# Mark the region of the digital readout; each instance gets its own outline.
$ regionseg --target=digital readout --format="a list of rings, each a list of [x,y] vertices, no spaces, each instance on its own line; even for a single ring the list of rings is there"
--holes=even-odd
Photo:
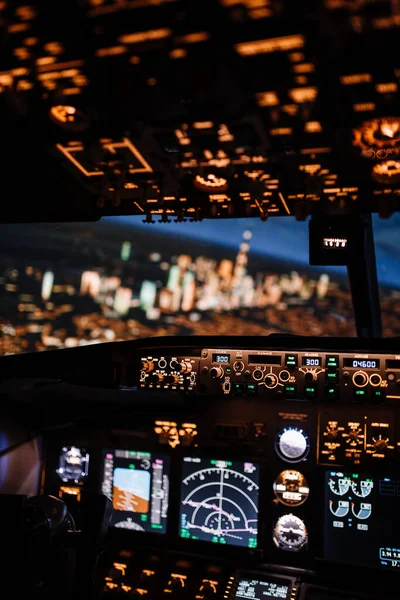
[[[212,355],[212,362],[215,363],[223,363],[225,364],[230,362],[230,354],[228,354],[216,353]]]
[[[322,358],[320,357],[315,357],[303,356],[302,360],[302,364],[303,366],[314,367],[318,367],[322,366]]]
[[[380,368],[380,359],[374,358],[365,359],[353,358],[343,358],[343,367],[358,368],[367,369],[371,368],[372,369],[376,369]]]

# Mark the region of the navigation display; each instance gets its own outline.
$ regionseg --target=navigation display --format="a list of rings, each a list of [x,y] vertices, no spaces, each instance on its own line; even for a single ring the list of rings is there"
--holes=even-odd
[[[183,462],[180,501],[180,537],[252,548],[257,547],[259,480],[259,466],[251,462],[231,461],[193,457],[184,457]]]
[[[400,481],[392,478],[376,477],[357,473],[330,471],[326,473],[325,488],[325,517],[324,558],[328,560],[381,567],[400,571],[400,521],[392,518],[397,514],[400,498]]]
[[[235,598],[240,598],[248,600],[261,600],[265,598],[286,599],[288,598],[291,587],[289,584],[284,581],[274,580],[276,581],[268,580],[270,581],[250,579],[246,578],[239,581]]]
[[[103,453],[102,467],[103,471],[101,491],[113,500],[113,513],[110,525],[119,528],[145,532],[166,533],[168,505],[170,460],[167,455],[131,450],[105,449]]]

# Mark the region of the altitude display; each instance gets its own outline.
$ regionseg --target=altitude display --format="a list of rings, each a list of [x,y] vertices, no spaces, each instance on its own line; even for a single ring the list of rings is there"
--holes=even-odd
[[[280,550],[296,552],[300,551],[306,544],[308,539],[308,533],[304,522],[298,517],[290,513],[282,515],[277,521],[274,527],[273,536],[273,540],[275,544]]]
[[[180,537],[253,548],[257,547],[259,478],[259,466],[251,462],[217,460],[208,458],[184,457],[183,462],[183,470],[181,486],[180,521]]]
[[[58,475],[63,482],[72,482],[77,484],[82,482],[88,476],[89,456],[85,449],[72,446],[62,447],[59,459],[59,466],[56,471]]]
[[[397,513],[400,496],[400,480],[348,472],[330,471],[326,473],[325,488],[325,517],[324,558],[328,560],[400,570],[400,521],[394,517]]]
[[[261,600],[264,598],[272,598],[286,600],[288,597],[291,587],[285,580],[277,580],[273,581],[259,580],[244,578],[246,579],[240,579],[235,597],[248,600]]]
[[[103,451],[103,477],[100,491],[112,499],[113,507],[113,513],[110,525],[118,528],[146,532],[165,533],[167,521],[169,486],[169,474],[170,458],[166,455],[140,451],[108,449]]]
[[[380,359],[373,358],[369,359],[362,359],[344,358],[343,361],[343,367],[362,368],[367,369],[369,368],[376,369],[380,368]]]
[[[273,490],[279,502],[287,506],[298,506],[302,504],[307,500],[309,493],[309,487],[306,478],[299,471],[293,470],[285,470],[279,474],[273,485]]]

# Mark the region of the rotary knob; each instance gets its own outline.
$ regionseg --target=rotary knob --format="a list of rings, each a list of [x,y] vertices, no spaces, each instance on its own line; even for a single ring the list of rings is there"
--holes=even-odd
[[[164,375],[160,373],[153,373],[150,379],[151,383],[156,384],[161,383],[164,379]]]
[[[268,373],[265,378],[264,382],[266,387],[270,389],[272,389],[276,387],[278,383],[278,377],[273,373]]]
[[[154,362],[146,359],[143,359],[141,363],[141,370],[145,372],[146,373],[151,373],[154,369]]]
[[[176,360],[172,360],[170,363],[170,366],[171,370],[179,372],[182,371],[182,364],[180,363]]]
[[[164,383],[169,384],[178,384],[179,382],[179,375],[173,375],[171,374],[164,377]]]
[[[367,385],[368,381],[368,375],[363,371],[357,371],[353,374],[352,381],[353,379],[353,384],[357,387],[364,387]]]
[[[316,381],[317,377],[316,373],[312,371],[307,371],[304,376],[304,380],[307,384]]]
[[[222,377],[224,374],[224,370],[219,366],[215,367],[212,367],[210,370],[210,376],[215,379],[217,379],[222,378]]]
[[[264,374],[262,370],[260,369],[255,369],[253,372],[253,377],[256,381],[260,381],[262,379]]]
[[[192,365],[190,362],[186,361],[182,361],[181,365],[181,369],[182,373],[190,373],[192,370]]]
[[[244,365],[243,361],[242,361],[238,360],[240,361],[235,361],[233,365],[233,370],[238,373],[243,371],[244,367]]]
[[[384,451],[387,447],[388,445],[388,441],[387,439],[383,439],[380,435],[377,439],[373,439],[374,447],[374,449],[380,452]]]

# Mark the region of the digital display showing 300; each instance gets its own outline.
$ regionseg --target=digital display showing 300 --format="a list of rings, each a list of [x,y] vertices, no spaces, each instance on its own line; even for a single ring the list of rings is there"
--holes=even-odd
[[[183,462],[183,470],[181,486],[180,521],[180,537],[253,548],[257,547],[259,476],[259,467],[252,462],[230,461],[193,457],[184,457]]]

